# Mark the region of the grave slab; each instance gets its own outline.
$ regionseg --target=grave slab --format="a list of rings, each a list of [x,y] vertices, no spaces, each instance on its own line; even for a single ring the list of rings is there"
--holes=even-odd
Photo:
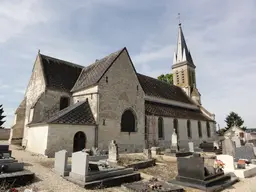
[[[125,184],[123,184],[122,187],[125,191],[126,190],[133,192],[140,192],[144,191],[151,192],[157,191],[166,192],[182,192],[185,190],[181,187],[177,186],[170,183],[165,182],[161,181],[158,181],[154,182],[150,181],[142,182],[144,181],[140,181],[138,182],[131,183]],[[157,190],[158,189],[152,189],[152,185],[162,186],[161,187],[161,188]]]
[[[9,184],[14,187],[24,186],[34,181],[35,174],[27,170],[22,170],[24,171],[20,171],[12,173],[6,173],[0,174],[0,185],[8,183]]]

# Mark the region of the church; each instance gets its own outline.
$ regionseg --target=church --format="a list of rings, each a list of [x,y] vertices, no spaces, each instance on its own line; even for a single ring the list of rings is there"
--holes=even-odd
[[[180,149],[188,149],[188,142],[193,141],[195,147],[204,141],[214,141],[216,137],[216,127],[215,116],[204,108],[201,102],[201,95],[196,84],[196,68],[185,40],[181,25],[179,23],[178,32],[177,49],[174,55],[172,67],[173,85],[166,83],[154,78],[138,73],[135,68],[127,48],[123,48],[87,66],[79,65],[42,54],[38,52],[27,87],[24,98],[15,112],[15,119],[10,138],[11,143],[21,145],[29,151],[53,158],[55,152],[64,149],[70,153],[87,148],[96,147],[100,149],[107,149],[110,140],[116,140],[120,151],[133,152],[141,152],[146,144],[150,146],[157,146],[163,149],[171,147],[172,133],[176,131],[178,139],[178,145]]]

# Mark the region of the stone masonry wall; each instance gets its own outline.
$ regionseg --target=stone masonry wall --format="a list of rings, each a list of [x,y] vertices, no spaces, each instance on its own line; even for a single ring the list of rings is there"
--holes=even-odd
[[[64,96],[70,98],[70,105],[72,105],[73,101],[70,94],[66,92],[53,90],[47,89],[44,94],[40,97],[36,104],[34,108],[33,117],[33,119],[38,120],[42,120],[43,117],[49,118],[50,117],[57,112],[60,111],[60,98]]]
[[[24,127],[23,137],[22,144],[24,146],[26,146],[27,140],[27,136],[28,128],[27,124],[28,124],[30,109],[31,107],[36,101],[39,97],[45,90],[45,80],[44,80],[42,68],[39,57],[37,57],[35,62],[34,67],[25,95],[27,99],[26,104],[25,118]]]
[[[85,133],[86,137],[86,148],[91,148],[94,146],[95,132],[95,127],[93,126],[72,125],[50,124],[49,127],[47,143],[47,148],[45,152],[45,155],[49,157],[54,157],[55,152],[59,151],[64,149],[68,151],[68,154],[70,157],[73,151],[73,143],[75,134],[79,131],[81,131]]]
[[[178,128],[179,144],[180,148],[184,148],[188,150],[188,142],[192,141],[193,142],[195,147],[198,147],[201,142],[205,141],[209,141],[207,142],[214,141],[215,139],[215,131],[216,131],[214,123],[210,122],[211,133],[211,137],[209,138],[208,139],[207,134],[206,121],[201,121],[202,135],[201,139],[200,137],[199,139],[198,128],[198,121],[194,120],[190,120],[191,124],[191,138],[188,138],[187,133],[187,119],[178,119]],[[172,134],[174,130],[173,122],[174,118],[170,118],[164,117],[163,118],[164,139],[158,139],[158,117],[156,116],[147,116],[148,122],[148,137],[150,146],[153,146],[154,143],[158,146],[163,149],[165,148],[169,148],[171,146],[171,142]],[[152,122],[154,119],[155,123],[153,124]]]
[[[99,119],[98,138],[98,142],[99,148],[107,149],[108,145],[111,140],[116,140],[118,144],[120,151],[132,151],[130,152],[142,151],[144,146],[144,120],[145,116],[144,105],[144,93],[137,78],[136,74],[129,59],[126,49],[113,64],[111,68],[106,72],[102,78],[99,83],[99,95],[100,99],[99,108]],[[137,128],[137,132],[130,133],[121,132],[121,117],[124,111],[129,108],[133,110],[136,115]],[[108,82],[106,82],[106,77],[108,78]],[[103,125],[103,121],[105,121],[105,125]]]

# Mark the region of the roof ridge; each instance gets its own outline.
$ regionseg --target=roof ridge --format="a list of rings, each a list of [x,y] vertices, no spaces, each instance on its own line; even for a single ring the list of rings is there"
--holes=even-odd
[[[83,67],[86,67],[81,65],[68,61],[64,60],[54,57],[46,55],[40,53],[39,52],[40,56],[46,57],[50,59],[56,60],[61,62],[65,62],[64,63],[73,67],[85,68]]]

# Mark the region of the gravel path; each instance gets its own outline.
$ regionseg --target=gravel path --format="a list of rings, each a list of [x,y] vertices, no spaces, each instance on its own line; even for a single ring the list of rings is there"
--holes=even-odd
[[[21,161],[25,163],[25,168],[35,173],[36,176],[38,181],[35,182],[29,186],[24,187],[19,189],[22,191],[24,189],[34,189],[34,191],[39,192],[37,191],[44,192],[56,192],[54,191],[69,192],[73,191],[76,192],[84,192],[85,190],[85,189],[78,186],[72,183],[67,181],[61,177],[57,175],[51,170],[51,166],[49,167],[44,166],[47,165],[47,161],[52,161],[51,159],[47,159],[44,157],[36,156],[29,152],[22,150],[19,148],[12,146],[11,146],[13,157],[14,157],[19,161]],[[95,190],[92,191],[106,192],[113,192],[120,191],[120,188],[116,187],[117,188],[110,188],[99,190]],[[86,190],[87,191],[91,191],[93,190]]]

